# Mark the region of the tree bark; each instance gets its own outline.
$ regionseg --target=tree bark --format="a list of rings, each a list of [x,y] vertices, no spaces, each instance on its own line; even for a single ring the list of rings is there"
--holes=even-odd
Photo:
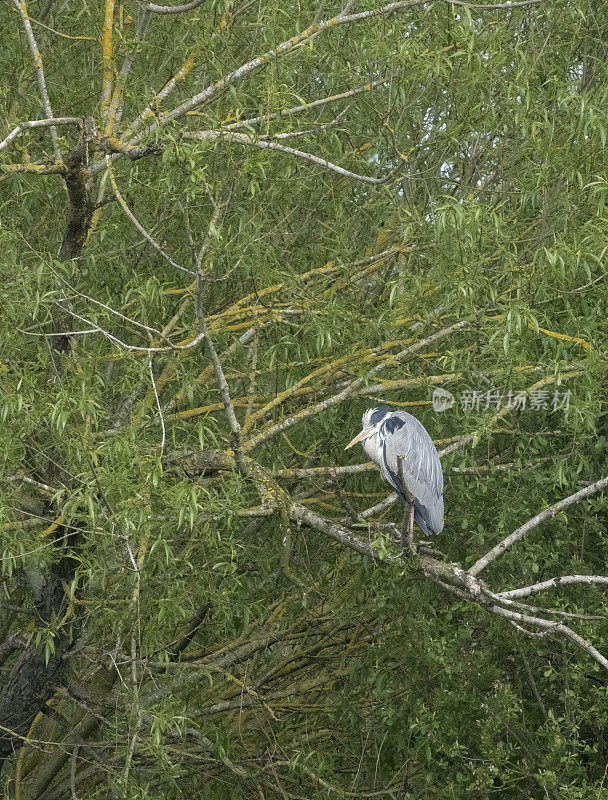
[[[73,615],[63,621],[69,606],[66,591],[73,579],[77,562],[74,556],[80,540],[79,534],[59,526],[54,534],[58,557],[46,576],[42,576],[33,604],[33,614],[38,626],[47,627],[53,632],[54,652],[45,654],[44,642],[37,644],[34,636],[16,661],[0,693],[0,769],[8,758],[21,746],[37,714],[62,682],[64,675],[64,656],[71,646],[76,620]],[[65,158],[66,171],[65,180],[69,203],[66,226],[59,253],[61,261],[72,260],[81,254],[91,225],[93,206],[86,186],[87,138],[86,125],[81,141]],[[62,362],[69,348],[68,336],[55,336],[50,338],[52,356],[60,379],[62,370]],[[65,329],[65,314],[58,308],[53,323],[53,330],[58,333]],[[55,478],[60,470],[61,456],[54,451],[49,459]],[[57,513],[57,509],[49,509],[50,513]]]

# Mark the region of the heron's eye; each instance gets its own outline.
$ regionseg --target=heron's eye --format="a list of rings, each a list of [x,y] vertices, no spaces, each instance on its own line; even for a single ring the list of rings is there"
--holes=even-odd
[[[380,422],[386,415],[390,410],[388,407],[380,406],[368,412],[370,418],[366,421],[368,426],[374,425]]]

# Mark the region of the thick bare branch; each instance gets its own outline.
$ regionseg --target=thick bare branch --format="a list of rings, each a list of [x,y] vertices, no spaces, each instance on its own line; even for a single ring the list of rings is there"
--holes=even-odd
[[[120,348],[130,351],[147,353],[168,352],[174,350],[188,350],[196,346],[202,341],[203,337],[200,333],[187,343],[181,345],[177,344],[164,347],[147,347],[130,345],[117,338],[94,322],[70,310],[67,304],[63,303],[61,307],[72,317],[93,327],[91,331],[86,331],[88,333],[95,332],[100,333]],[[72,333],[84,333],[85,331],[75,331],[58,334],[64,336],[72,335]]]
[[[292,503],[289,509],[289,516],[292,521],[302,523],[329,536],[340,543],[361,554],[375,559],[376,555],[369,541],[358,535],[348,528],[338,522],[328,520],[300,504]],[[388,554],[384,557],[391,562],[400,563],[401,559],[398,555]]]
[[[531,585],[498,593],[497,597],[504,598],[508,598],[525,597],[535,593],[565,585],[571,584],[608,585],[608,577],[593,575],[569,575],[556,577]]]
[[[78,145],[65,156],[65,164],[67,168],[65,175],[65,183],[68,195],[69,205],[66,228],[59,252],[59,258],[63,261],[70,260],[80,255],[89,232],[93,211],[93,205],[86,187],[87,174],[86,170],[87,152],[90,131],[88,122],[85,122],[82,138]]]
[[[553,516],[562,510],[605,488],[608,484],[608,476],[599,480],[564,499],[550,506],[535,516],[504,539],[481,558],[468,570],[470,575],[476,576],[483,570],[495,559],[529,532],[548,518]]]

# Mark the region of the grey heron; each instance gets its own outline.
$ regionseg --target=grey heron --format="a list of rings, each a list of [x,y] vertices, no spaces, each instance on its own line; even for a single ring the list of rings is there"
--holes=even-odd
[[[413,507],[413,519],[426,536],[438,533],[443,529],[444,521],[443,492],[443,476],[439,457],[433,441],[424,426],[412,415],[404,411],[394,410],[387,406],[380,406],[366,410],[362,418],[362,431],[347,445],[346,450],[360,441],[367,455],[379,466],[382,476],[396,491],[408,507]]]

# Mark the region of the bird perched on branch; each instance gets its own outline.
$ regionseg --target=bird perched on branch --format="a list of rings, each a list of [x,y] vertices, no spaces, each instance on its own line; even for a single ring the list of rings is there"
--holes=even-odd
[[[425,428],[415,417],[405,411],[393,410],[386,405],[366,410],[362,418],[362,431],[347,445],[346,450],[360,441],[368,456],[379,466],[382,476],[396,491],[412,514],[409,524],[409,539],[414,521],[426,535],[440,533],[444,524],[443,489],[443,477],[439,456],[432,440]]]

